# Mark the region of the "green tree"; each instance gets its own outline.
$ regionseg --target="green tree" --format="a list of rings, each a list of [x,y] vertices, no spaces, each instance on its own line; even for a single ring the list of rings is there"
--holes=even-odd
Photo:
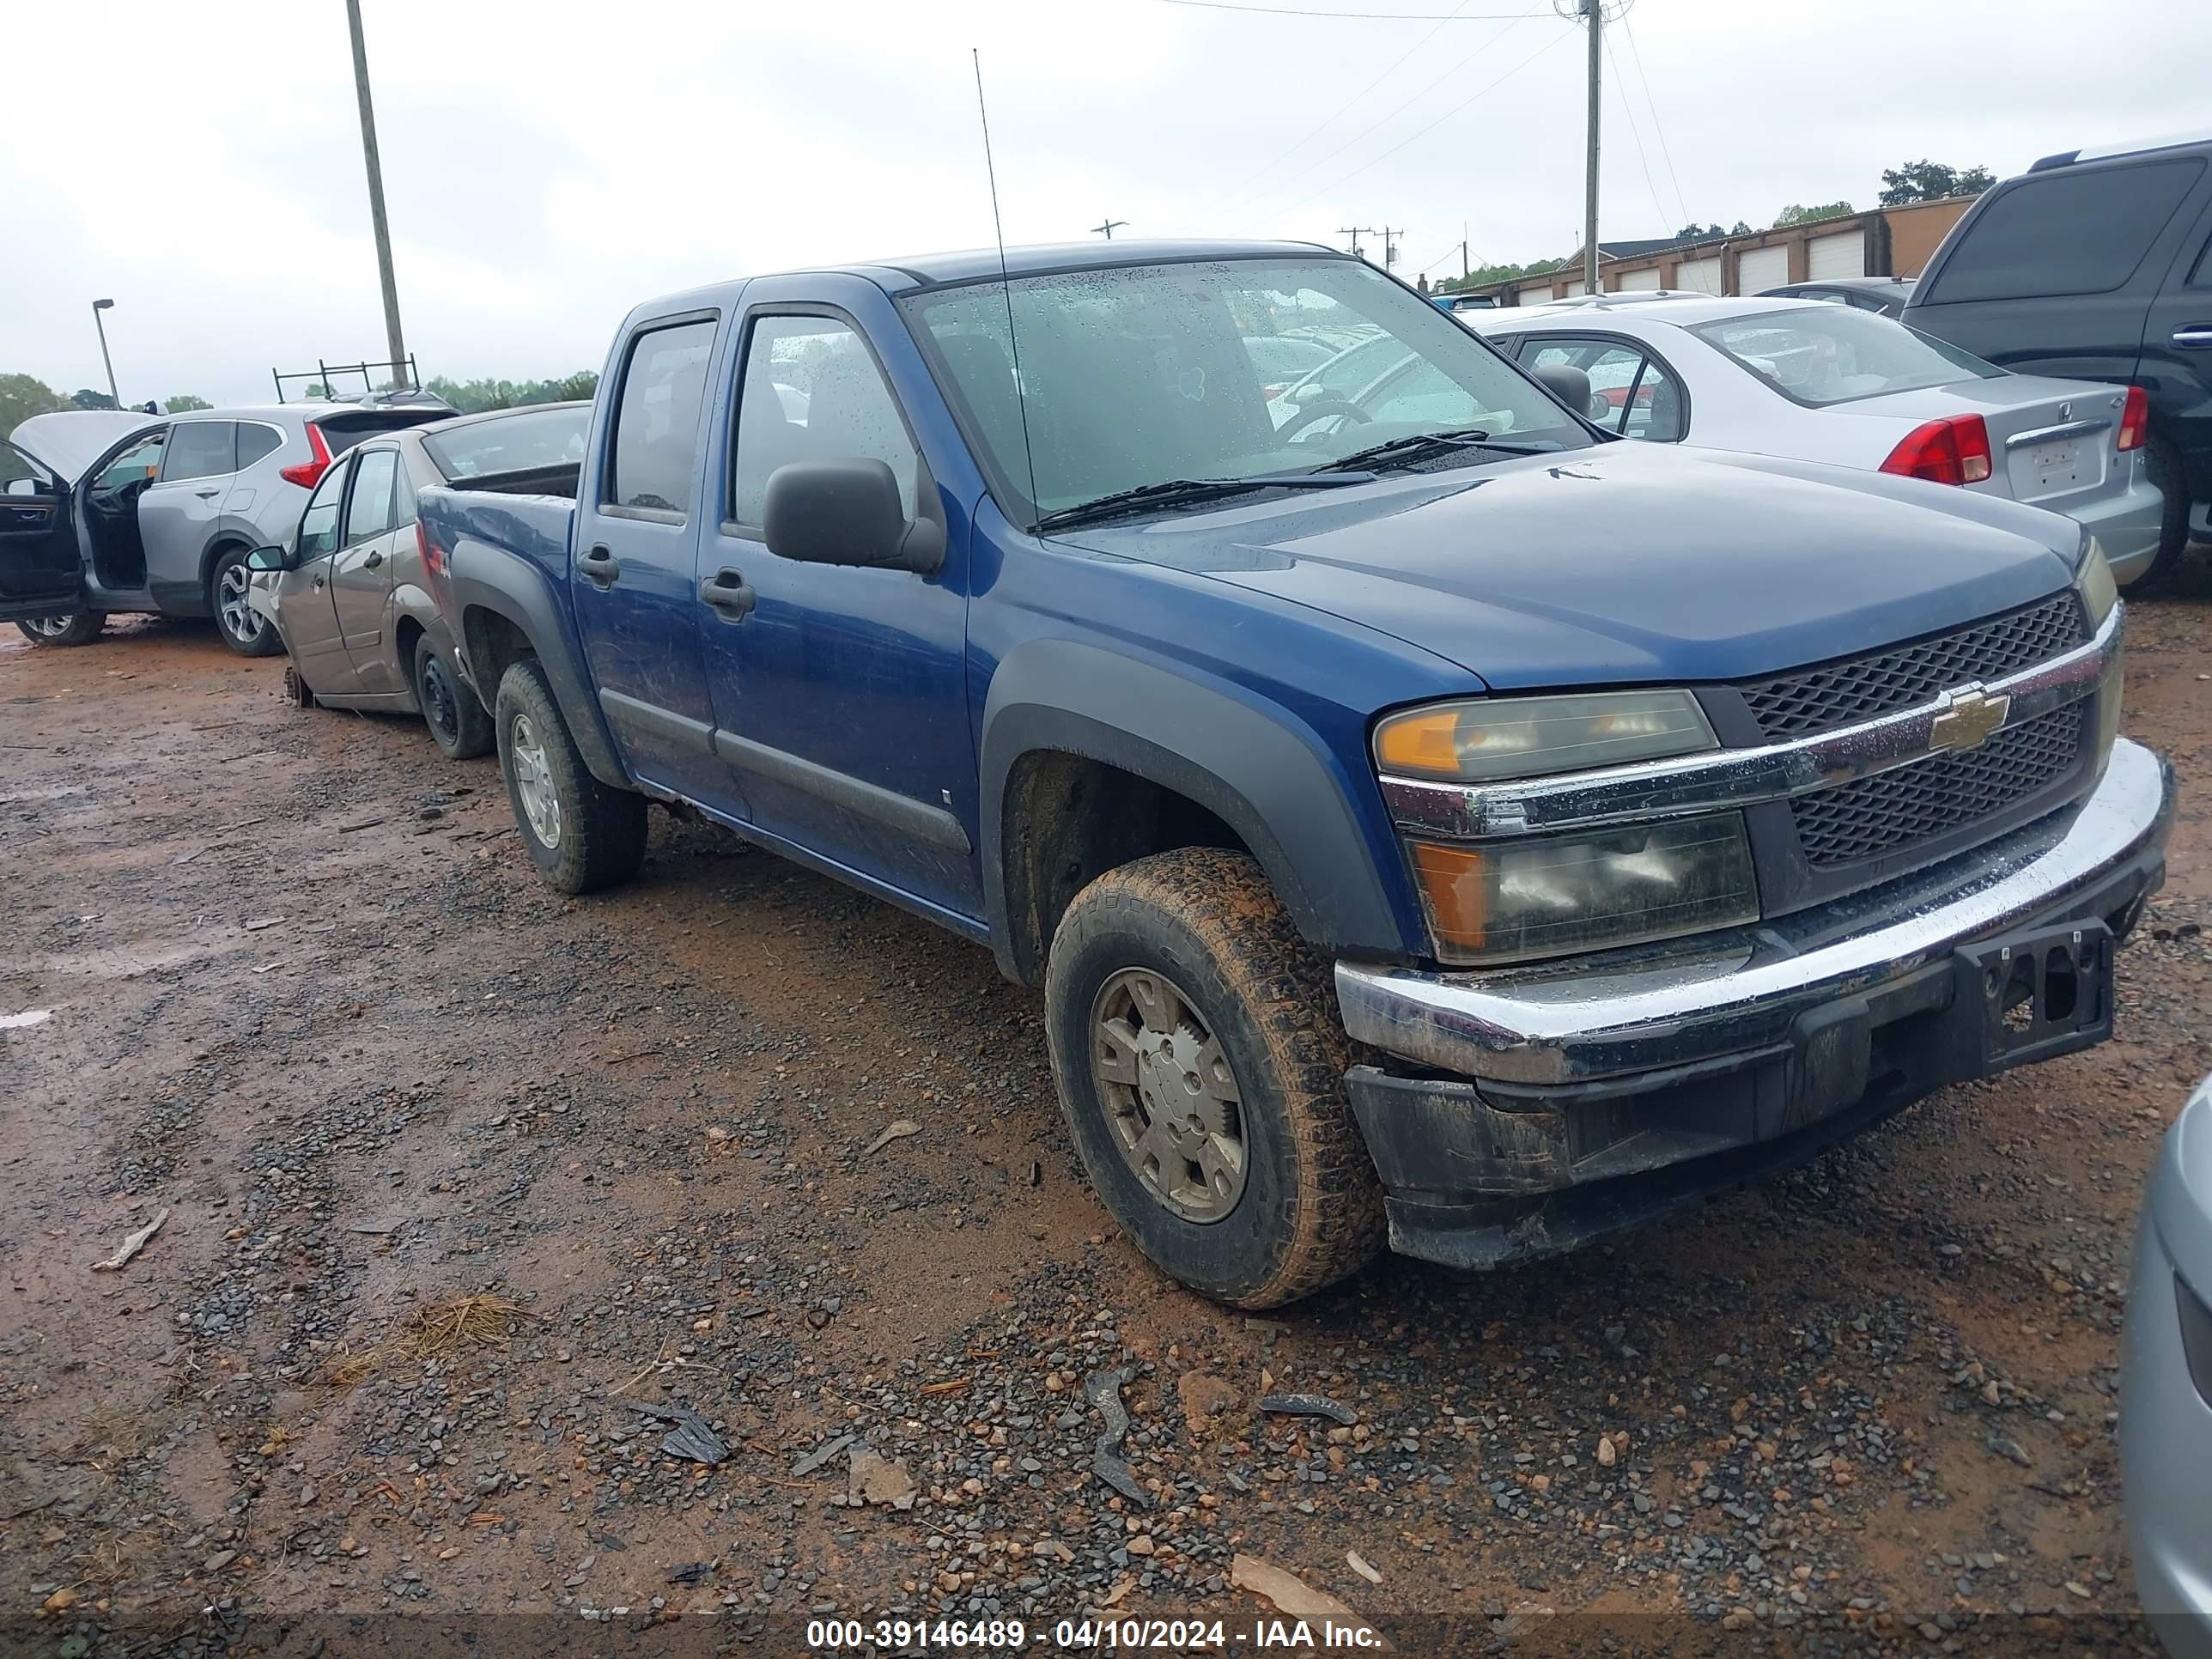
[[[1963,170],[1923,159],[1905,163],[1900,167],[1884,170],[1881,176],[1883,186],[1879,199],[1881,206],[1894,207],[1960,196],[1976,196],[1990,188],[1996,181],[1986,167],[1978,166]]]
[[[427,381],[425,389],[446,401],[459,412],[467,413],[527,406],[551,402],[588,399],[595,391],[599,377],[596,372],[586,369],[560,379],[519,382],[486,378],[461,382],[441,375]]]
[[[1773,228],[1783,228],[1807,222],[1853,215],[1856,210],[1850,201],[1838,201],[1809,207],[1793,204],[1785,207],[1774,221]]]
[[[163,399],[162,407],[165,413],[174,414],[192,410],[210,409],[212,405],[206,400],[188,393]]]
[[[69,402],[79,410],[112,410],[117,407],[114,398],[109,394],[89,388],[81,388],[70,396]]]
[[[1719,238],[1729,234],[1718,223],[1702,225],[1693,221],[1679,230],[1675,234],[1677,240],[1698,240]]]
[[[0,483],[30,475],[31,469],[3,440],[18,424],[35,416],[72,407],[70,400],[28,374],[0,374]]]

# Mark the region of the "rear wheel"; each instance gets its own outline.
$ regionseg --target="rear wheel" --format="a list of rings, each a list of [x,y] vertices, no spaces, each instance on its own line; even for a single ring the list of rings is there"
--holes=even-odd
[[[238,654],[251,657],[269,656],[282,648],[282,642],[274,627],[251,605],[249,598],[252,573],[246,563],[249,549],[235,546],[219,554],[209,576],[210,605],[224,641]]]
[[[286,699],[296,707],[311,709],[318,706],[317,697],[302,677],[295,663],[288,662],[284,676],[283,686]]]
[[[18,629],[34,644],[48,646],[76,646],[89,642],[101,633],[106,619],[105,611],[86,611],[64,616],[39,618],[17,623]]]
[[[2178,453],[2168,440],[2154,434],[2148,439],[2147,455],[2148,476],[2164,494],[2164,509],[2158,550],[2152,562],[2125,587],[2130,594],[2154,593],[2172,580],[2190,538],[2191,502],[2184,483]]]
[[[432,738],[443,754],[452,759],[471,759],[489,753],[496,743],[491,720],[473,692],[462,682],[451,659],[425,634],[416,641],[413,671],[417,702]]]
[[[547,883],[564,893],[580,894],[621,884],[634,875],[642,863],[647,839],[647,800],[636,793],[607,787],[591,774],[569,733],[542,670],[534,660],[524,659],[508,666],[499,684],[494,716],[498,751],[514,819],[531,858]]]

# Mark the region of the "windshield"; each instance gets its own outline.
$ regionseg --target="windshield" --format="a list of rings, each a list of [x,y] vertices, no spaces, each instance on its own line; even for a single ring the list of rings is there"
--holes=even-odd
[[[441,473],[449,480],[581,462],[591,410],[588,404],[578,404],[473,422],[423,437],[423,446]]]
[[[1818,307],[1801,307],[1691,326],[1692,331],[1796,403],[1817,407],[1881,395],[2002,375],[2006,371],[1881,314],[1830,304]]]
[[[1593,440],[1561,407],[1450,318],[1366,264],[1347,259],[1250,259],[1095,269],[910,295],[900,304],[933,351],[1009,512],[1034,517],[1155,483],[1301,474],[1401,435],[1474,430],[1545,447],[1579,448]],[[1278,349],[1253,341],[1310,341],[1328,357],[1290,386],[1259,361]],[[1422,462],[1425,466],[1473,466],[1502,459],[1497,452],[1459,449]],[[1009,349],[1008,286],[1014,331]]]

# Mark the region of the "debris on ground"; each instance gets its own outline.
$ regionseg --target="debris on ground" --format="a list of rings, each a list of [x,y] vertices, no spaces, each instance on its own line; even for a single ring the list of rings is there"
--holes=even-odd
[[[250,933],[263,931],[282,925],[287,919],[281,916],[270,916],[249,920],[243,924],[243,930]]]
[[[127,1237],[112,1255],[92,1264],[92,1271],[118,1271],[128,1263],[162,1227],[169,1217],[170,1211],[164,1207],[146,1224]]]
[[[854,1444],[850,1448],[847,1501],[849,1504],[886,1506],[902,1512],[912,1508],[918,1496],[918,1488],[902,1463],[885,1459],[866,1445]]]
[[[901,1119],[891,1122],[876,1135],[863,1150],[861,1155],[863,1158],[872,1157],[895,1140],[908,1138],[920,1133],[921,1126],[916,1121]]]
[[[727,1459],[729,1449],[702,1417],[688,1407],[635,1402],[637,1410],[673,1425],[660,1444],[662,1451],[670,1455],[688,1459],[714,1468]]]
[[[697,1561],[682,1565],[672,1569],[666,1576],[666,1582],[672,1585],[691,1587],[703,1583],[714,1571],[714,1564],[710,1561]]]
[[[1291,1618],[1355,1629],[1373,1628],[1341,1601],[1325,1592],[1311,1588],[1293,1574],[1259,1559],[1239,1553],[1233,1557],[1230,1582],[1234,1587],[1261,1597]]]
[[[40,1024],[52,1018],[52,1009],[34,1009],[0,1017],[0,1030],[25,1029]]]
[[[1381,1584],[1383,1576],[1355,1549],[1346,1551],[1346,1564],[1358,1574],[1370,1583]]]
[[[1133,1373],[1128,1367],[1093,1373],[1084,1382],[1086,1397],[1105,1422],[1090,1466],[1094,1475],[1137,1506],[1150,1510],[1153,1499],[1137,1481],[1132,1469],[1118,1451],[1129,1429],[1129,1416],[1120,1395]]]
[[[1224,1379],[1207,1372],[1190,1371],[1177,1379],[1176,1392],[1185,1421],[1194,1437],[1202,1437],[1202,1431],[1215,1419],[1235,1405],[1237,1395],[1237,1389]]]
[[[822,1468],[854,1443],[856,1436],[848,1433],[836,1437],[799,1459],[792,1468],[791,1474],[794,1478],[806,1476]]]
[[[352,1387],[393,1359],[415,1361],[439,1356],[463,1347],[506,1348],[514,1323],[532,1317],[514,1304],[495,1295],[479,1293],[411,1309],[393,1336],[384,1342],[341,1358],[330,1372],[330,1381],[339,1387]]]
[[[1326,1418],[1345,1426],[1353,1425],[1357,1421],[1357,1413],[1349,1407],[1322,1395],[1310,1393],[1285,1393],[1265,1395],[1259,1402],[1260,1410],[1271,1414],[1316,1416]]]

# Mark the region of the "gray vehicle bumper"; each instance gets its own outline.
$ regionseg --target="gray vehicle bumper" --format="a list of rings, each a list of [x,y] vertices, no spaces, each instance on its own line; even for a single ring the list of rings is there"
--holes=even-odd
[[[2165,512],[2163,493],[2149,480],[2140,451],[2122,459],[2130,466],[2129,487],[2122,493],[2067,513],[2084,529],[2097,537],[2118,582],[2124,586],[2147,570],[2157,551]]]
[[[2161,881],[2173,799],[2171,769],[2148,749],[2122,739],[2095,791],[2081,806],[1919,875],[1838,904],[1724,936],[1636,952],[1488,972],[1443,972],[1338,963],[1335,979],[1346,1033],[1382,1054],[1347,1074],[1351,1100],[1389,1196],[1394,1244],[1403,1252],[1473,1267],[1561,1252],[1798,1163],[1948,1083],[2089,1045],[2110,1033],[2110,1007],[2074,1009],[2068,987],[2105,984],[2107,954]],[[2032,974],[2033,1019],[2017,1038],[1994,1035],[1984,980],[2018,967]]]
[[[2207,1495],[2212,1483],[2212,1375],[2193,1375],[2183,1326],[2185,1306],[2197,1325],[2200,1346],[2212,1346],[2212,1313],[2202,1300],[2212,1280],[2212,1216],[2192,1194],[2179,1165],[2183,1135],[2212,1139],[2212,1092],[2201,1086],[2169,1137],[2147,1196],[2129,1297],[2123,1348],[2119,1443],[2125,1499],[2125,1522],[2140,1601],[2174,1659],[2212,1659],[2212,1523],[2207,1523]],[[2176,1255],[2187,1255],[2193,1290],[2177,1269]],[[2212,1372],[2212,1353],[2200,1353],[2198,1372]]]

